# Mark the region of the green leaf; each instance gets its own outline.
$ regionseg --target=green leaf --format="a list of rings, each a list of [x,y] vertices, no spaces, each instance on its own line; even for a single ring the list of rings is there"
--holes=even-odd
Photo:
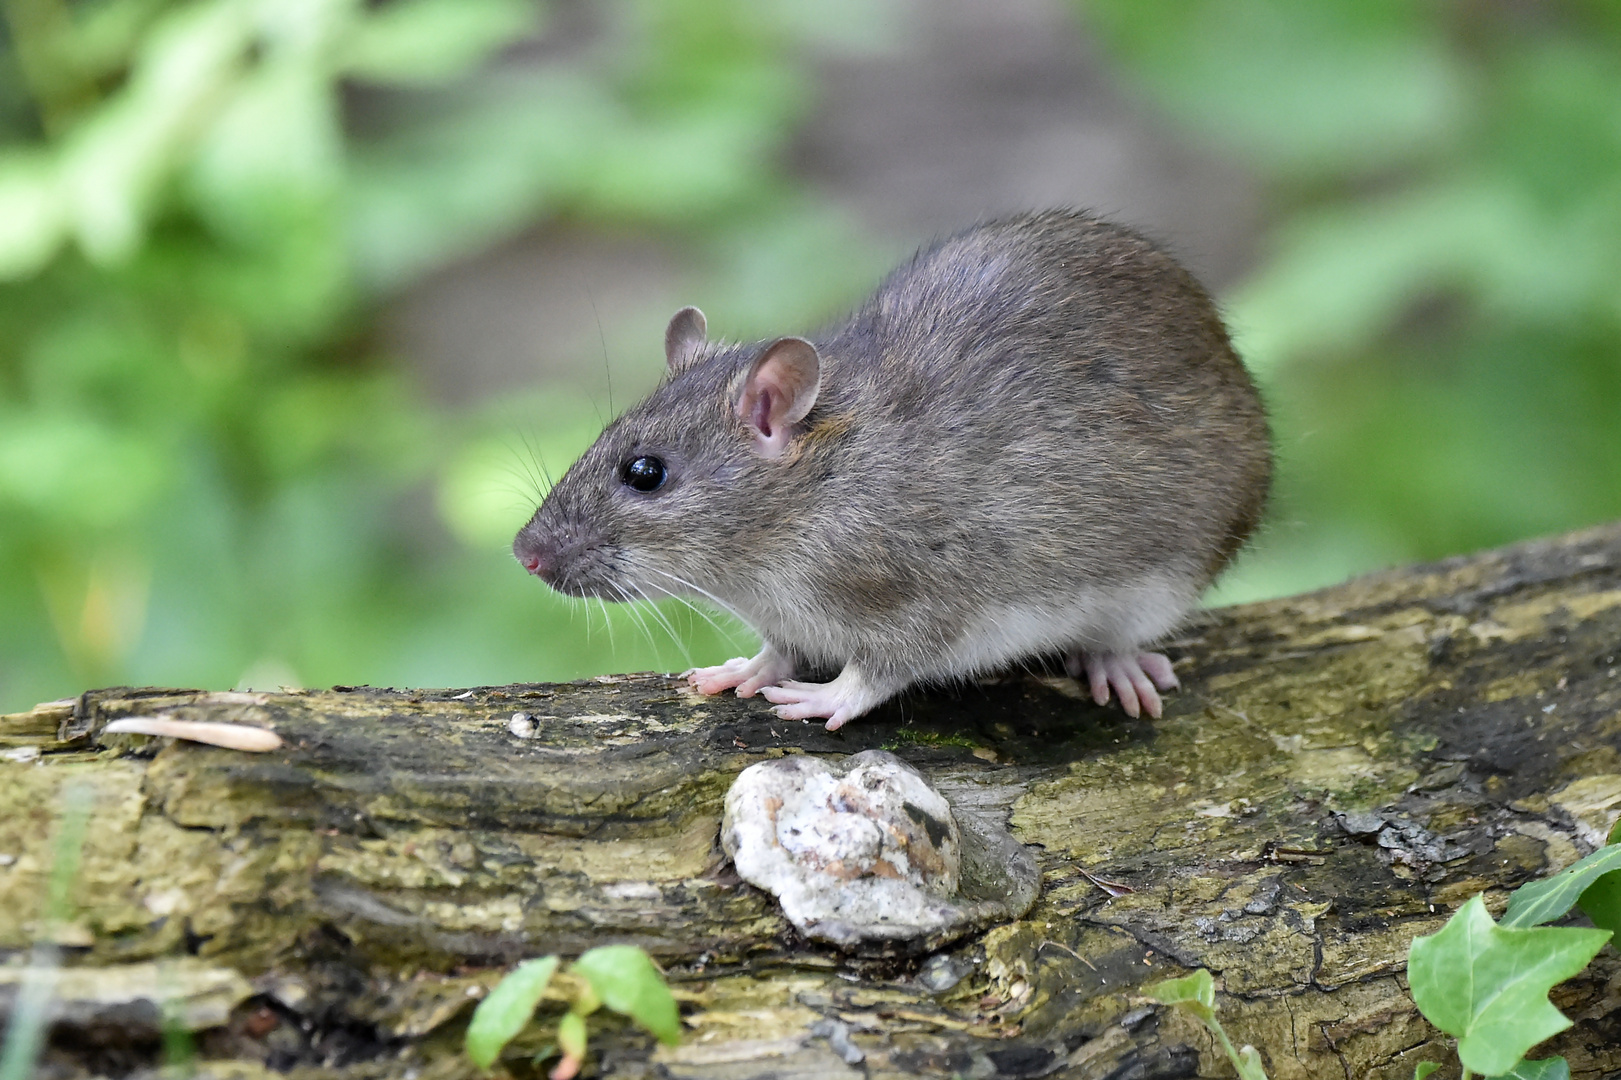
[[[1213,979],[1209,971],[1201,968],[1189,975],[1181,978],[1165,980],[1146,987],[1144,991],[1147,995],[1164,1004],[1183,1006],[1201,1018],[1208,1021],[1214,1017],[1214,992]]]
[[[1615,934],[1621,934],[1621,871],[1613,871],[1600,877],[1582,892],[1577,902],[1581,909],[1598,928],[1608,930]]]
[[[266,63],[240,81],[225,100],[218,117],[201,139],[189,173],[190,189],[205,220],[238,242],[275,242],[294,230],[289,227],[311,219],[336,196],[342,176],[342,143],[335,89],[309,57],[293,56]]]
[[[573,967],[573,971],[585,978],[607,1007],[631,1018],[667,1045],[674,1045],[680,1042],[680,1022],[675,1002],[658,969],[647,954],[635,946],[619,945],[595,948],[582,955]]]
[[[525,961],[508,973],[476,1008],[467,1030],[465,1044],[468,1055],[481,1068],[490,1068],[502,1050],[528,1023],[558,965],[558,956],[548,956]]]
[[[540,71],[500,74],[449,97],[442,109],[400,134],[375,141],[355,155],[350,194],[356,255],[362,277],[375,288],[393,288],[427,269],[483,249],[544,215],[560,188],[579,177],[592,175],[589,160],[599,142],[627,120],[609,94],[579,73],[543,67]]]
[[[1555,875],[1520,887],[1513,895],[1501,921],[1502,927],[1511,928],[1538,926],[1563,916],[1592,884],[1603,875],[1621,869],[1621,845],[1611,845],[1600,849]]]
[[[107,264],[129,258],[139,248],[159,184],[181,162],[186,142],[199,119],[208,113],[222,88],[231,82],[252,32],[252,10],[248,5],[215,1],[178,7],[157,24],[147,36],[129,80],[109,101],[73,133],[62,158],[62,183],[67,194],[71,224],[85,253],[94,261]]]
[[[1409,954],[1408,976],[1412,995],[1421,1012],[1439,1029],[1457,1038],[1459,1058],[1468,1069],[1486,1076],[1499,1075],[1514,1065],[1532,1046],[1572,1025],[1546,998],[1550,988],[1580,972],[1610,937],[1610,932],[1577,928],[1508,929],[1494,924],[1478,894],[1461,908],[1438,933],[1414,939]]]
[[[38,271],[55,255],[65,235],[65,214],[56,174],[52,163],[42,155],[28,155],[11,152],[0,158],[0,280],[26,277]]]
[[[399,0],[376,9],[359,25],[341,60],[347,71],[360,79],[399,84],[429,84],[447,81],[469,73],[497,50],[538,30],[537,7],[528,0]]]
[[[1341,174],[1385,167],[1441,139],[1463,107],[1468,75],[1428,9],[1406,4],[1330,3],[1188,3],[1184,0],[1092,0],[1074,5],[1117,57],[1127,59],[1129,74],[1170,107],[1173,116],[1210,137],[1242,146],[1246,160],[1254,168]]]
[[[1509,1071],[1491,1080],[1570,1080],[1570,1072],[1568,1064],[1563,1057],[1556,1056],[1551,1058],[1532,1061],[1522,1060],[1514,1065]]]
[[[1440,1067],[1439,1063],[1426,1061],[1416,1064],[1414,1075],[1414,1080],[1423,1080]]]
[[[16,506],[25,506],[51,521],[104,527],[120,525],[148,504],[164,486],[166,461],[148,432],[113,430],[89,415],[42,409],[27,413],[0,408],[0,513],[13,513]]]
[[[1267,1080],[1258,1052],[1248,1045],[1236,1051],[1214,1014],[1214,985],[1212,975],[1206,970],[1201,968],[1182,978],[1166,980],[1146,987],[1144,992],[1159,1002],[1184,1009],[1198,1018],[1215,1036],[1242,1080]]]

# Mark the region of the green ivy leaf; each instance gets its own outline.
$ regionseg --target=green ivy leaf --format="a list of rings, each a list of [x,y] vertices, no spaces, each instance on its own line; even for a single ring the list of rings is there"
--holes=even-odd
[[[1570,1072],[1568,1064],[1563,1057],[1556,1056],[1551,1058],[1532,1061],[1521,1060],[1509,1071],[1491,1080],[1570,1080]]]
[[[1508,929],[1495,924],[1478,894],[1461,908],[1438,933],[1414,939],[1409,954],[1408,976],[1412,995],[1421,1012],[1439,1029],[1457,1038],[1459,1058],[1467,1068],[1485,1076],[1499,1075],[1515,1065],[1529,1048],[1572,1025],[1546,998],[1550,988],[1580,972],[1610,937],[1609,931],[1569,928]]]
[[[1210,1021],[1214,1015],[1214,992],[1213,979],[1209,971],[1201,968],[1188,976],[1161,981],[1145,988],[1144,993],[1163,1004],[1183,1006],[1203,1020]]]
[[[676,1004],[658,969],[647,954],[634,946],[618,945],[595,948],[584,953],[573,966],[573,971],[585,979],[607,1007],[631,1018],[666,1044],[674,1045],[680,1042],[680,1025]]]
[[[1214,985],[1212,975],[1206,969],[1199,969],[1185,977],[1163,981],[1145,988],[1145,993],[1161,1003],[1181,1008],[1197,1017],[1215,1037],[1242,1080],[1268,1080],[1258,1051],[1250,1045],[1236,1050],[1214,1014]]]
[[[1414,1075],[1414,1080],[1423,1080],[1440,1067],[1439,1063],[1426,1061],[1416,1064]]]
[[[1513,895],[1501,921],[1503,928],[1517,928],[1538,926],[1563,916],[1596,880],[1610,872],[1621,870],[1621,845],[1611,845],[1600,849],[1555,875],[1520,887]]]
[[[1582,911],[1589,917],[1596,927],[1610,931],[1614,934],[1621,934],[1621,871],[1614,871],[1600,877],[1582,892],[1577,902]]]
[[[482,1068],[489,1068],[502,1050],[528,1023],[558,965],[558,956],[548,956],[523,962],[505,976],[475,1010],[466,1032],[465,1045],[469,1057]]]

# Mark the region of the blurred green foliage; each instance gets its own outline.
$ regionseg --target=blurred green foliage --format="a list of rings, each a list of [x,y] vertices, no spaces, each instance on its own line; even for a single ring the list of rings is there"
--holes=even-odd
[[[854,0],[605,0],[593,4],[484,0],[0,0],[0,710],[113,682],[208,685],[356,682],[432,685],[553,678],[714,658],[749,646],[683,610],[605,613],[565,602],[524,580],[505,553],[541,482],[590,440],[601,420],[584,391],[561,385],[456,414],[421,401],[373,330],[383,303],[424,276],[549,220],[656,233],[680,249],[738,334],[800,324],[857,296],[889,259],[784,172],[779,153],[812,98],[807,42],[861,48],[882,21],[883,6]],[[1126,83],[1264,179],[1270,210],[1263,263],[1227,306],[1273,404],[1282,466],[1274,522],[1222,595],[1256,595],[1318,584],[1354,570],[1621,516],[1621,7],[1598,0],[1531,5],[1350,0],[1074,0]],[[551,23],[585,18],[592,32],[546,34]]]
[[[1260,267],[1226,304],[1241,350],[1269,391],[1281,465],[1271,525],[1254,551],[1217,593],[1224,598],[1289,592],[1377,565],[1441,556],[1621,516],[1621,6],[1610,0],[1570,0],[1532,4],[1427,0],[1075,0],[1085,23],[1100,36],[1124,78],[1189,129],[1257,172],[1267,184],[1269,224]]]
[[[602,665],[604,638],[631,642],[611,659],[624,666],[677,665],[688,648],[718,651],[707,623],[677,614],[684,646],[638,627],[662,613],[620,614],[625,634],[529,584],[504,555],[542,461],[561,466],[594,434],[593,411],[565,388],[464,418],[425,406],[374,340],[369,321],[392,290],[549,217],[657,227],[709,237],[724,263],[728,231],[754,226],[804,241],[818,214],[775,176],[772,158],[805,100],[806,83],[790,50],[818,31],[793,4],[727,0],[634,0],[595,7],[606,43],[540,63],[491,63],[500,52],[532,39],[552,9],[526,0],[4,0],[0,85],[0,709],[107,683],[454,682],[566,677]],[[522,476],[490,523],[490,474]],[[482,436],[503,428],[499,453]]]

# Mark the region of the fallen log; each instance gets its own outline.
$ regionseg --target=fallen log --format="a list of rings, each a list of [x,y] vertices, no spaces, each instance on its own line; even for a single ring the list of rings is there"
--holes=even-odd
[[[590,1065],[602,1075],[692,1077],[1179,1077],[1231,1075],[1214,1042],[1191,1021],[1140,996],[1143,985],[1203,965],[1219,976],[1218,1013],[1235,1039],[1258,1047],[1271,1077],[1409,1078],[1417,1060],[1456,1062],[1405,993],[1406,946],[1479,891],[1499,911],[1509,888],[1567,864],[1598,845],[1621,809],[1621,523],[1563,537],[1370,576],[1308,595],[1213,611],[1169,648],[1183,683],[1157,722],[1094,706],[1068,678],[1020,673],[951,691],[913,694],[838,732],[775,718],[759,700],[698,697],[666,674],[460,690],[336,689],[257,694],[118,687],[0,719],[0,1010],[16,1003],[32,946],[50,933],[61,945],[54,1026],[41,1066],[52,1076],[126,1075],[162,1063],[165,1034],[188,1033],[199,1076],[472,1076],[459,1041],[474,1002],[519,958],[626,941],[656,956],[681,1001],[687,1038],[674,1049],[606,1018],[593,1034]],[[737,880],[716,841],[724,792],[744,766],[787,754],[844,755],[885,747],[924,772],[962,815],[1005,820],[1039,860],[1043,891],[1029,914],[927,953],[851,954],[798,937],[769,896]],[[1579,1079],[1621,1071],[1621,958],[1610,948],[1553,999],[1577,1024],[1538,1052],[1565,1054]],[[76,790],[92,809],[68,920],[51,930],[44,909],[64,794]],[[105,729],[114,719],[133,717],[244,724],[274,731],[282,745],[261,754]],[[549,1040],[542,1022],[511,1048],[503,1066],[519,1077],[540,1074],[530,1055]]]

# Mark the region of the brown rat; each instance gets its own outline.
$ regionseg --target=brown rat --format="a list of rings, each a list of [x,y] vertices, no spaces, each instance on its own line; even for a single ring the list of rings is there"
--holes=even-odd
[[[712,601],[739,616],[765,639],[759,655],[687,673],[701,692],[763,693],[783,718],[825,717],[831,731],[913,684],[950,681],[1058,652],[1103,705],[1113,690],[1127,713],[1161,713],[1160,691],[1177,685],[1168,659],[1145,648],[1174,629],[1257,524],[1270,482],[1271,454],[1263,407],[1209,297],[1188,272],[1132,231],[1079,212],[1049,211],[988,222],[926,249],[891,274],[853,318],[819,335],[745,344],[710,341],[697,308],[677,312],[666,333],[667,378],[653,393],[614,421],[554,487],[513,544],[518,561],[564,594],[624,600],[670,594]],[[793,681],[814,671],[839,672],[827,683]]]

